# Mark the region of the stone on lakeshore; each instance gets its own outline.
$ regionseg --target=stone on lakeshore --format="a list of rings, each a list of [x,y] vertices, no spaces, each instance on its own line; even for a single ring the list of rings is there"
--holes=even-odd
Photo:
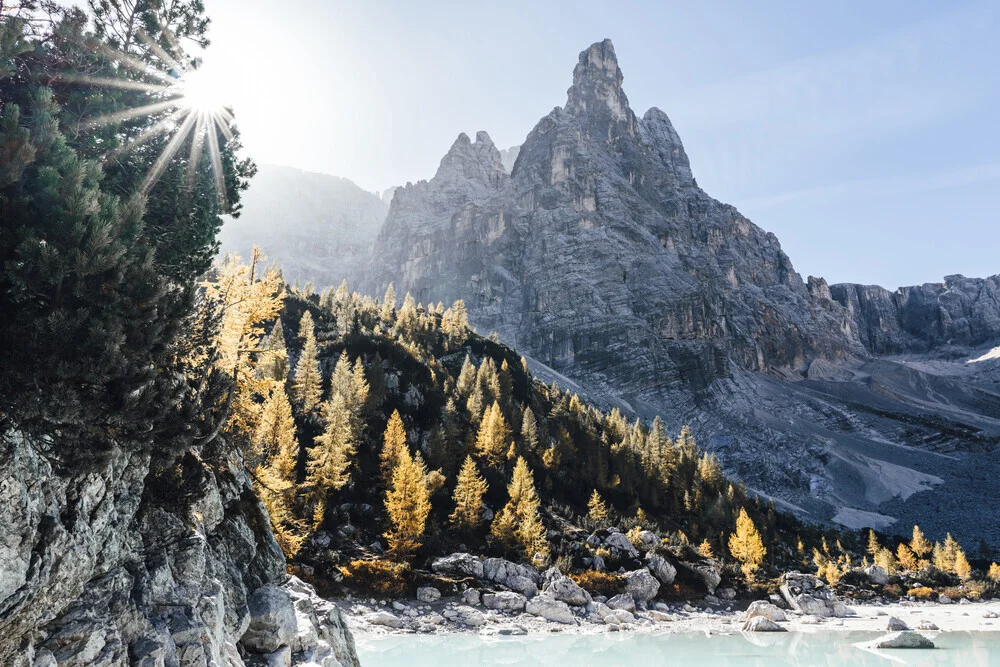
[[[462,552],[458,552],[434,560],[431,566],[432,570],[437,573],[455,575],[464,575],[479,578],[483,578],[484,574],[484,565],[482,561],[474,555]]]
[[[386,610],[379,610],[365,616],[364,620],[371,625],[375,625],[397,629],[403,626],[405,621],[394,614]]]
[[[652,574],[664,585],[669,585],[673,584],[678,570],[665,558],[659,554],[652,553],[647,556],[647,567]]]
[[[440,591],[437,588],[428,586],[429,587],[419,587],[417,590],[416,596],[419,601],[428,603],[436,601],[440,599],[441,595]]]
[[[296,615],[289,592],[276,586],[269,585],[258,588],[247,600],[250,616],[249,626],[240,639],[240,643],[250,651],[258,653],[272,653],[284,645],[288,645],[296,634]]]
[[[653,599],[658,593],[660,586],[659,581],[652,575],[648,569],[643,568],[634,571],[628,572],[624,575],[626,592],[632,596],[634,600],[644,602]]]
[[[788,621],[784,611],[769,602],[762,600],[753,601],[742,616],[745,621],[758,616],[763,617],[775,622],[783,622]]]
[[[495,593],[486,593],[482,595],[482,603],[485,608],[503,611],[523,611],[527,603],[527,598],[521,594],[511,591],[503,591]]]
[[[564,602],[558,600],[549,593],[544,592],[537,595],[528,602],[526,606],[527,613],[544,618],[547,620],[565,624],[576,624],[577,620],[569,606]]]
[[[631,612],[635,612],[636,608],[635,601],[632,595],[626,592],[615,596],[608,600],[606,604],[609,608],[617,610],[621,609]]]
[[[909,630],[909,628],[905,622],[898,618],[894,617],[890,617],[887,622],[886,628],[885,628],[887,632],[895,632]]]
[[[888,634],[867,644],[868,647],[876,649],[926,649],[935,648],[932,641],[920,634],[912,631],[901,631]]]
[[[754,616],[746,621],[742,627],[742,632],[784,632],[787,630],[764,616]]]
[[[511,562],[501,558],[488,558],[483,563],[483,578],[490,581],[520,593],[529,598],[533,597],[537,592],[537,584],[540,579],[537,571],[532,567]]]

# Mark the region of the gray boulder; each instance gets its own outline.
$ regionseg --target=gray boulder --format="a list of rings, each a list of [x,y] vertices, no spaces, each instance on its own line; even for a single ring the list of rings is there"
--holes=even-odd
[[[486,593],[482,595],[482,603],[484,607],[501,611],[523,611],[527,603],[527,598],[519,593],[511,591],[502,591],[494,593]]]
[[[540,580],[537,570],[529,566],[518,564],[499,558],[488,558],[483,563],[483,577],[487,580],[518,592],[529,598],[533,597],[537,592],[537,585]]]
[[[547,620],[564,624],[576,624],[577,620],[569,606],[564,602],[558,600],[549,593],[543,592],[532,598],[527,604],[525,609],[527,613],[544,618]]]
[[[787,618],[784,612],[776,606],[767,601],[759,600],[753,601],[743,615],[743,620],[748,620],[754,617],[760,616],[776,622],[786,622]]]
[[[635,600],[644,602],[655,598],[661,585],[648,569],[643,568],[634,571],[628,572],[624,575],[626,592],[632,596]]]
[[[905,622],[898,618],[894,617],[889,617],[887,621],[886,628],[886,632],[896,632],[909,630],[908,626]]]
[[[877,565],[870,565],[865,571],[870,580],[877,585],[884,585],[888,584],[889,580],[888,574],[885,569]]]
[[[635,600],[632,595],[626,592],[615,596],[608,600],[606,604],[610,608],[614,610],[624,610],[635,613],[636,608]]]
[[[918,633],[911,631],[901,631],[888,634],[867,644],[870,648],[877,649],[931,649],[936,647],[931,640]]]
[[[434,602],[440,599],[441,595],[440,591],[436,587],[420,587],[417,589],[416,596],[419,601],[427,603]]]
[[[647,567],[652,574],[664,585],[672,585],[677,575],[677,569],[666,558],[659,554],[652,553],[647,556]]]
[[[639,552],[624,534],[619,532],[615,532],[610,534],[604,541],[605,546],[616,549],[631,558],[639,558]]]
[[[459,552],[435,559],[432,563],[431,567],[434,572],[442,574],[455,575],[464,575],[479,578],[483,578],[484,574],[484,565],[482,561],[472,554]]]
[[[556,599],[567,603],[574,606],[585,605],[591,601],[591,595],[574,581],[553,568],[546,575],[546,580],[542,591],[549,593]]]
[[[296,635],[297,628],[296,615],[289,592],[276,586],[259,587],[247,600],[250,616],[250,625],[239,641],[247,650],[257,653],[272,653],[282,646],[288,645]]]
[[[396,629],[400,628],[405,624],[405,620],[386,610],[378,610],[365,616],[364,620],[371,625],[386,627]]]

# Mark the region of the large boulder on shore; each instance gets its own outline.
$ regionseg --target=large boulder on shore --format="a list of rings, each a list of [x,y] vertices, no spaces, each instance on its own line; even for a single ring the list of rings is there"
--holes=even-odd
[[[626,592],[630,594],[636,601],[647,601],[655,598],[660,588],[660,584],[647,568],[644,568],[629,572],[624,575],[625,585]]]
[[[544,592],[537,595],[528,602],[525,610],[530,614],[541,617],[550,621],[566,624],[576,624],[577,620],[569,606],[564,602],[558,600],[549,593]]]
[[[803,614],[821,617],[844,617],[850,615],[849,610],[819,578],[809,574],[804,574],[797,572],[787,572],[782,577],[783,582],[779,589],[782,596],[791,609]]]
[[[746,621],[742,627],[742,632],[786,632],[787,630],[774,622],[763,616],[754,616]]]
[[[433,571],[440,574],[472,576],[481,579],[484,575],[484,565],[482,561],[474,555],[462,552],[458,552],[434,560],[431,565]]]
[[[721,575],[715,561],[706,559],[694,562],[677,561],[678,576],[683,575],[683,581],[698,590],[708,594],[714,594],[721,581]]]
[[[744,620],[749,620],[755,617],[763,617],[775,622],[786,622],[787,618],[783,610],[768,601],[760,600],[756,600],[750,604],[743,616]]]
[[[536,595],[540,577],[537,571],[532,567],[511,562],[501,558],[488,558],[482,563],[483,570],[482,577],[487,580],[518,592],[530,598]]]
[[[664,556],[654,553],[650,553],[647,557],[647,568],[662,584],[667,585],[673,584],[677,574],[677,569]]]
[[[484,593],[482,596],[482,604],[487,608],[502,611],[523,611],[527,603],[527,598],[519,593],[511,591],[501,591],[494,593]]]
[[[574,606],[585,605],[592,601],[591,595],[568,576],[564,575],[557,568],[551,568],[545,573],[543,591],[549,593],[558,600]]]

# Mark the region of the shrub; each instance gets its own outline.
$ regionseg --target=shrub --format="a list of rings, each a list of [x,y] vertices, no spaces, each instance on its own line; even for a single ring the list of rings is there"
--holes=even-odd
[[[929,587],[924,586],[915,588],[909,590],[909,595],[910,595],[919,600],[928,600],[933,599],[936,595],[933,589]]]
[[[399,563],[386,560],[355,560],[350,563],[348,567],[342,569],[345,579],[345,584],[357,589],[383,595],[400,595],[406,592],[409,586],[412,572],[409,565],[405,563]]]
[[[592,570],[589,570],[578,573],[572,574],[569,576],[580,586],[591,593],[611,597],[621,592],[624,584],[624,580],[622,576],[616,573]]]
[[[904,596],[904,590],[900,584],[894,583],[890,583],[883,587],[883,592],[886,596],[891,597],[896,597],[898,598]]]

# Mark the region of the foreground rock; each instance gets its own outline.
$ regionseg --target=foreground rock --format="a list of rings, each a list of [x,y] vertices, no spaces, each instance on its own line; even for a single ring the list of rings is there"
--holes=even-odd
[[[751,603],[747,610],[744,612],[743,619],[749,620],[755,617],[763,617],[775,622],[786,622],[787,618],[783,610],[767,601],[758,600]]]
[[[76,469],[57,469],[29,443],[6,436],[0,444],[0,665],[22,667],[47,660],[62,667],[90,666],[215,664],[236,667],[276,653],[285,664],[358,665],[353,642],[335,606],[315,596],[310,587],[286,574],[284,557],[270,532],[268,518],[253,492],[239,455],[223,450],[210,460],[189,453],[176,462],[176,478],[165,473],[166,485],[151,473],[149,455],[112,447],[104,459]]]
[[[786,603],[794,610],[803,614],[821,617],[844,617],[850,614],[849,610],[819,578],[813,575],[793,572],[782,575],[783,582],[779,590]]]
[[[584,605],[592,601],[590,593],[585,590],[569,577],[564,575],[554,568],[552,568],[546,573],[543,591],[549,593],[556,599],[571,605],[577,606]]]
[[[902,631],[888,634],[880,638],[866,644],[869,648],[878,649],[931,649],[936,647],[931,640],[916,632],[910,631]]]

